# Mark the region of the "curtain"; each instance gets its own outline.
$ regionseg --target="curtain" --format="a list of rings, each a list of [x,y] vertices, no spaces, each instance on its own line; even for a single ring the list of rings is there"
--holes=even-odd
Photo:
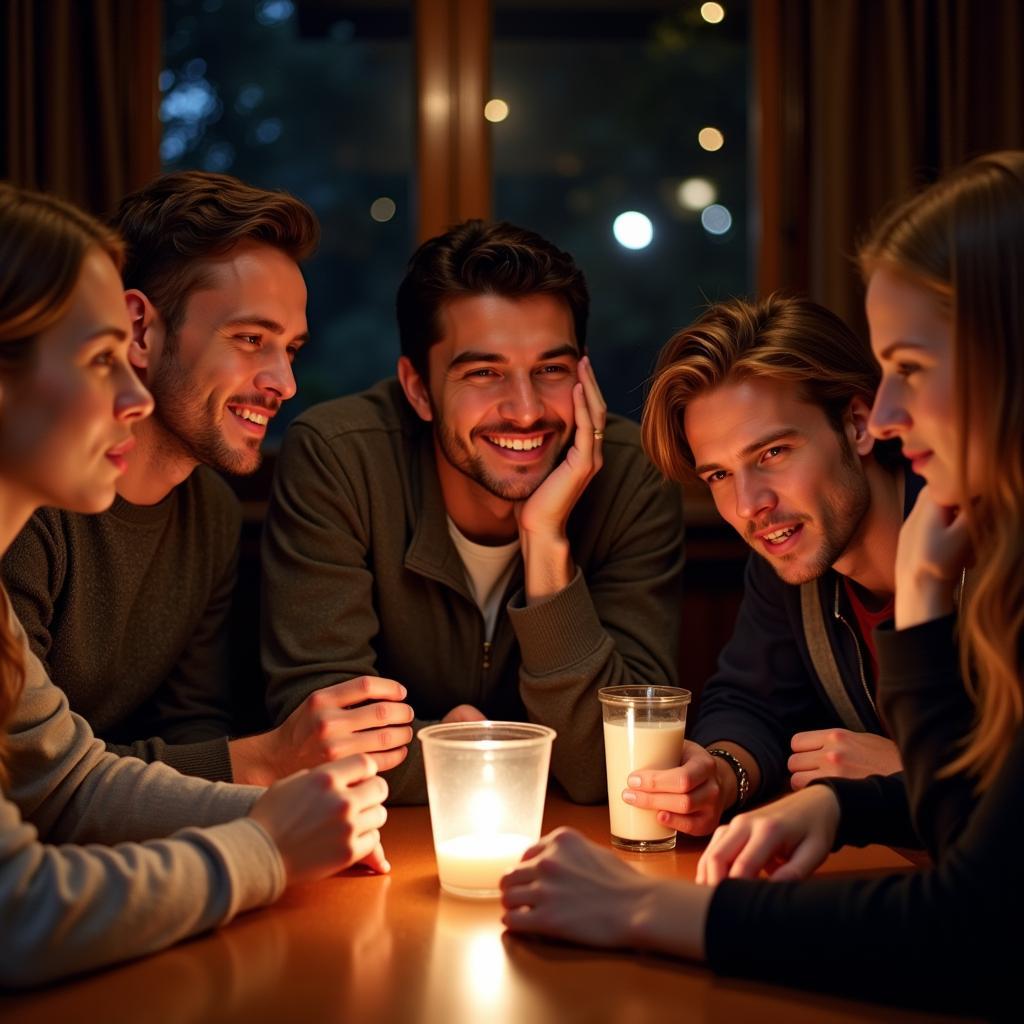
[[[1024,148],[1024,5],[1018,0],[758,0],[753,9],[758,70],[762,233],[760,241],[759,287],[763,292],[779,288],[806,293],[863,330],[863,292],[853,260],[858,240],[887,206],[973,156],[995,149]]]
[[[110,213],[123,195],[159,172],[158,76],[161,56],[161,0],[0,0],[0,59],[2,63],[2,101],[0,111],[0,178],[60,195],[103,217]]]

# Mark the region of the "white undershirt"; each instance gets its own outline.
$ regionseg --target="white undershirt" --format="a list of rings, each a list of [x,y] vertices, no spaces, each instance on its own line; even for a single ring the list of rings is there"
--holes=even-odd
[[[471,541],[462,534],[451,519],[447,517],[449,533],[463,563],[469,588],[485,622],[485,637],[488,642],[492,639],[503,596],[513,573],[520,544],[518,539],[510,543],[498,546],[481,545]]]

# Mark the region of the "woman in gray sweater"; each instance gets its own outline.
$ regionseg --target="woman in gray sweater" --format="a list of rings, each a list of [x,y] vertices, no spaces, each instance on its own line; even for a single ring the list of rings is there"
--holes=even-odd
[[[154,951],[276,899],[289,884],[325,877],[360,861],[379,871],[390,870],[380,845],[386,787],[371,757],[360,755],[289,777],[265,791],[184,777],[166,766],[108,754],[32,654],[0,586],[0,931],[0,987],[26,986]],[[152,401],[127,361],[131,332],[120,281],[121,243],[110,231],[67,203],[0,183],[0,554],[43,504],[93,514],[109,507],[132,445],[132,424],[152,411]]]

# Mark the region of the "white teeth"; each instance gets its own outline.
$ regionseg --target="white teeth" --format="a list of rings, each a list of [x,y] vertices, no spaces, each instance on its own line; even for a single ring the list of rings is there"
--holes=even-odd
[[[530,450],[540,447],[544,440],[543,436],[529,438],[506,438],[494,437],[489,439],[495,444],[500,447],[517,451]]]
[[[791,527],[768,534],[764,535],[765,539],[771,543],[779,543],[791,536],[793,532],[795,532],[796,527]]]
[[[257,425],[266,425],[269,421],[269,417],[256,413],[246,409],[235,410],[235,414],[241,418],[249,421]]]

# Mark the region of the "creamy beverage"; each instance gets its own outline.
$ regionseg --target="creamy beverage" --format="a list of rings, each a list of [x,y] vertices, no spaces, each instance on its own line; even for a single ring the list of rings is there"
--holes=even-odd
[[[632,807],[621,799],[621,793],[627,786],[627,778],[632,771],[646,769],[664,769],[677,767],[682,759],[685,723],[681,721],[663,721],[631,722],[621,718],[604,722],[604,737],[606,757],[611,835],[620,839],[649,841],[664,840],[675,836],[675,830],[657,823],[656,811]]]
[[[466,895],[471,891],[478,895],[498,895],[500,878],[517,865],[526,850],[536,842],[536,838],[516,833],[497,833],[497,834],[463,835],[442,842],[435,847],[441,886],[449,891],[462,890],[459,894]]]

